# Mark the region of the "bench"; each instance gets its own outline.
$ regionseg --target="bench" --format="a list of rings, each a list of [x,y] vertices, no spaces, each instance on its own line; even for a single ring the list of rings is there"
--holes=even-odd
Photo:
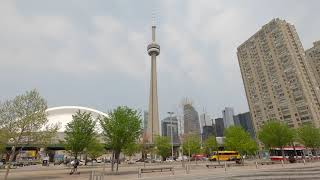
[[[272,161],[265,161],[263,162],[258,162],[259,165],[269,165],[276,164],[276,162]]]
[[[216,168],[222,168],[225,166],[221,164],[220,165],[218,164],[219,165],[210,164],[207,164],[206,167],[209,168],[211,167]]]
[[[171,171],[174,176],[174,167],[155,167],[153,168],[139,168],[138,171],[138,178],[141,178],[141,174],[143,173],[147,173],[158,172]]]

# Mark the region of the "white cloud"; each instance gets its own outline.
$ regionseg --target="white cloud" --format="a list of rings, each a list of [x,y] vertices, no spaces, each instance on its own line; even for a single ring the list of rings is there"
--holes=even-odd
[[[78,27],[66,16],[20,16],[15,7],[14,1],[6,1],[1,5],[0,18],[0,27],[6,27],[0,29],[0,54],[1,68],[20,68],[39,71],[44,70],[51,70],[59,72],[76,73],[81,73],[122,72],[134,77],[141,77],[145,66],[145,59],[144,52],[146,51],[144,47],[139,48],[146,43],[144,36],[137,32],[127,32],[128,28],[118,20],[110,16],[103,16],[92,17],[92,26],[93,32],[87,32]]]

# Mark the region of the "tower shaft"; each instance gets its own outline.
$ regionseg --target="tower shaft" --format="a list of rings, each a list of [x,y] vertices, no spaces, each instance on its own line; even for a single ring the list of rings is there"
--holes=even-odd
[[[157,84],[157,75],[156,56],[159,55],[160,51],[160,47],[155,41],[155,31],[156,27],[152,25],[152,43],[147,46],[148,53],[151,57],[151,72],[150,85],[149,106],[148,119],[147,138],[149,143],[154,143],[155,136],[159,135],[159,120],[158,105]]]

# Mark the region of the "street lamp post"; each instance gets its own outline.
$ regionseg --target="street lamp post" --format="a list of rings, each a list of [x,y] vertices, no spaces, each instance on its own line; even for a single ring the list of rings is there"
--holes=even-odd
[[[182,164],[183,169],[185,167],[184,160],[184,154],[183,145],[183,141],[182,126],[182,122],[181,118],[178,119],[180,131],[179,138],[180,136],[180,144],[182,161],[181,160]]]
[[[172,122],[172,114],[173,116],[174,112],[168,112],[169,116],[170,114],[171,128],[171,147],[172,145],[171,149],[172,153],[171,151],[172,155],[171,158],[172,156],[172,161],[173,159],[173,131],[172,127],[173,129],[172,125],[173,127]]]

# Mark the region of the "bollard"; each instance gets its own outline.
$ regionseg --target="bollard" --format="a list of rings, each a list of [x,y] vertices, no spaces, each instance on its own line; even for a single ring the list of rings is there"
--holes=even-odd
[[[225,173],[227,171],[227,167],[226,160],[224,165],[225,169]]]
[[[90,180],[103,180],[102,177],[103,179],[102,174],[95,173],[95,171],[91,171],[91,173],[89,179]]]
[[[103,158],[103,167],[102,176],[102,180],[104,180],[105,170],[105,160],[107,159]]]
[[[256,169],[258,169],[258,163],[256,162],[255,161]]]
[[[186,174],[189,174],[190,172],[190,165],[186,165]]]
[[[304,166],[306,162],[304,158],[303,161]]]
[[[138,178],[141,178],[141,168],[138,168]]]
[[[285,161],[281,160],[282,168],[284,166],[284,162]]]

